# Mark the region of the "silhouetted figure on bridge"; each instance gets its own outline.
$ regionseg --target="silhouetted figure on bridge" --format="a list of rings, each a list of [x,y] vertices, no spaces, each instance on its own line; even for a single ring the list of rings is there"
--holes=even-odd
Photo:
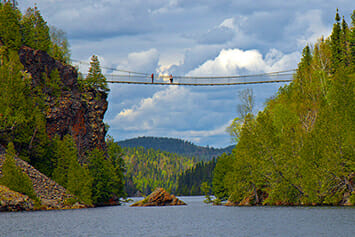
[[[173,78],[172,74],[170,74],[169,78],[170,80],[171,85],[173,82]]]
[[[152,85],[154,82],[154,73],[152,73],[151,75]]]

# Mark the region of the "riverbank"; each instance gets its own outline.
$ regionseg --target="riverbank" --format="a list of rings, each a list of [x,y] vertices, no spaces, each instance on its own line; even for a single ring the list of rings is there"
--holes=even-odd
[[[87,205],[81,204],[77,198],[66,190],[66,189],[42,173],[37,170],[27,162],[15,157],[16,165],[18,167],[25,173],[26,173],[31,180],[38,200],[33,200],[27,196],[14,191],[4,186],[0,186],[0,211],[22,211],[45,210],[61,209],[84,208],[88,207]],[[2,166],[5,159],[3,153],[0,157],[0,178],[2,175]]]

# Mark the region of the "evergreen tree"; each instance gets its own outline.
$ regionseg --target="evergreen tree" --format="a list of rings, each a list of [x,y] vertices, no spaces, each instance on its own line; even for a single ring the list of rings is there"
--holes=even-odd
[[[120,146],[115,142],[114,141],[112,137],[108,137],[106,141],[108,149],[108,155],[111,162],[115,170],[115,174],[116,174],[119,180],[120,181],[116,184],[119,190],[120,190],[119,195],[120,196],[127,196],[124,192],[124,175],[125,169],[124,158],[123,160],[124,153]]]
[[[54,166],[53,175],[53,179],[60,184],[65,187],[67,187],[68,183],[68,174],[69,166],[70,166],[72,162],[77,160],[77,150],[73,140],[70,135],[66,135],[63,139],[64,140],[60,140],[58,136],[53,139],[55,143],[55,159],[53,160]]]
[[[20,21],[21,15],[17,8],[14,8],[13,4],[9,1],[4,2],[6,3],[0,3],[0,40],[4,43],[6,47],[16,50],[20,48],[22,41],[21,43]]]
[[[55,148],[54,157],[55,157],[53,161],[54,165],[53,175],[53,179],[60,184],[86,204],[91,205],[92,203],[91,197],[92,195],[92,178],[86,165],[79,165],[76,145],[72,137],[68,133],[61,141],[57,135],[53,140]]]
[[[23,36],[24,44],[35,49],[44,50],[42,51],[47,51],[50,49],[51,43],[49,32],[49,28],[44,20],[36,6],[35,8],[28,8],[26,14],[23,16],[21,24],[22,26],[22,32]]]
[[[350,51],[352,67],[352,72],[355,72],[355,9],[351,17],[352,21],[352,25],[350,35],[349,46],[350,44]]]
[[[68,170],[68,181],[66,187],[69,191],[77,197],[79,198],[79,200],[88,205],[92,204],[91,196],[92,198],[92,177],[91,177],[88,169],[86,164],[80,165],[78,161],[73,159],[70,162]]]
[[[110,160],[106,159],[104,152],[96,148],[90,153],[88,158],[89,162],[88,169],[89,167],[90,174],[93,179],[92,186],[92,200],[95,205],[103,205],[107,204],[111,200],[120,198],[123,192],[121,188],[122,184],[122,180],[116,174],[115,168]]]
[[[85,81],[86,83],[90,88],[97,89],[98,91],[105,92],[105,93],[109,91],[108,85],[107,84],[106,79],[102,73],[100,65],[100,63],[97,56],[93,55],[91,59],[89,71]]]
[[[33,188],[33,185],[31,180],[20,168],[16,166],[15,155],[16,157],[16,153],[13,142],[10,142],[6,151],[5,157],[5,161],[2,167],[2,173],[3,177],[1,178],[0,179],[0,183],[5,186],[13,190],[27,195],[34,200],[38,200],[38,199]]]
[[[336,16],[335,18],[336,22],[333,26],[333,30],[331,36],[330,35],[331,41],[331,50],[332,54],[331,58],[332,66],[332,70],[333,74],[336,70],[338,70],[341,65],[342,60],[343,56],[342,54],[341,37],[341,30],[340,17],[337,8]]]

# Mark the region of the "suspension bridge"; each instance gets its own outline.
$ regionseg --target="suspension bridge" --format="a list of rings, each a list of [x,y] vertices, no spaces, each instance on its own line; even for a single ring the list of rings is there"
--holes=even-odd
[[[144,73],[105,67],[100,67],[112,72],[104,74],[108,83],[148,85],[169,85],[192,86],[226,86],[237,85],[254,84],[277,83],[283,83],[292,81],[293,76],[296,71],[295,69],[265,73],[243,75],[227,76],[185,76],[173,75]],[[73,60],[74,62],[78,62],[79,64],[89,64],[78,60]]]

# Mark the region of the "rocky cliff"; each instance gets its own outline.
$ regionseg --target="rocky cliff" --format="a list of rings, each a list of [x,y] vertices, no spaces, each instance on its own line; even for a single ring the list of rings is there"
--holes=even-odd
[[[45,83],[45,77],[50,78],[53,70],[58,70],[61,82],[61,92],[59,97],[46,92],[48,109],[46,112],[47,128],[47,132],[50,138],[56,135],[63,137],[67,134],[72,135],[76,143],[81,159],[83,159],[85,153],[95,148],[106,149],[105,139],[106,131],[103,121],[104,115],[107,109],[107,94],[93,89],[84,91],[80,90],[78,83],[78,71],[72,66],[63,64],[49,56],[46,52],[24,46],[19,49],[20,60],[23,65],[25,70],[32,76],[32,87],[37,87]]]

